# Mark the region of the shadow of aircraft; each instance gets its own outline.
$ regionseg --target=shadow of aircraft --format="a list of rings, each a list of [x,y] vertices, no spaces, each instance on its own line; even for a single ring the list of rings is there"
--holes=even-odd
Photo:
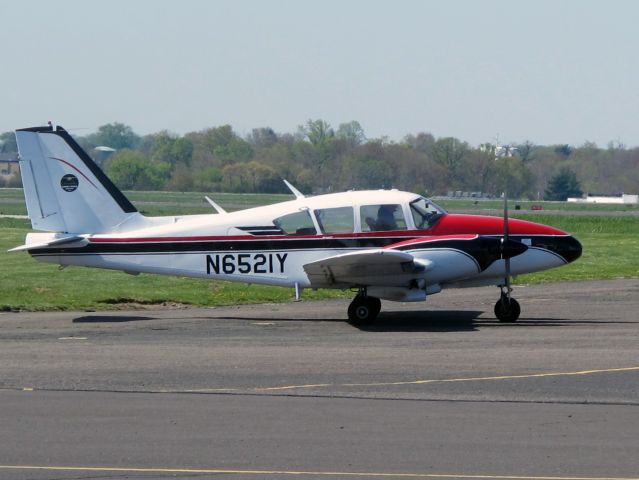
[[[446,332],[469,331],[476,331],[478,326],[477,322],[478,316],[485,312],[479,311],[442,310],[432,311],[427,310],[423,311],[410,311],[382,312],[374,322],[368,325],[363,325],[351,324],[355,327],[363,331],[372,332]]]
[[[350,325],[362,331],[381,332],[456,331],[476,331],[476,318],[484,312],[478,311],[398,311],[396,312],[382,312],[376,320],[370,325]],[[311,318],[289,317],[248,316],[234,315],[235,316],[221,317],[216,319],[224,319],[257,322],[271,322],[275,323],[290,322],[329,322],[349,324],[347,318]]]
[[[156,320],[156,318],[143,316],[119,315],[90,315],[73,319],[72,323],[118,323],[140,321],[152,320]]]

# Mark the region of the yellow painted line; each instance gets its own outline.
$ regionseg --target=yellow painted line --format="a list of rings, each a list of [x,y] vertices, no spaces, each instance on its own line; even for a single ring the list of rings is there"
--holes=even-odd
[[[204,388],[198,389],[176,390],[160,390],[161,393],[213,393],[218,392],[222,393],[227,392],[237,392],[241,390],[240,388],[235,388],[230,387],[226,388]],[[143,391],[139,393],[144,393]]]
[[[0,465],[0,470],[29,470],[52,471],[70,471],[112,473],[144,473],[167,474],[215,474],[260,475],[286,475],[297,476],[301,475],[314,476],[362,477],[411,478],[453,479],[500,480],[639,480],[639,477],[615,477],[611,476],[603,477],[555,476],[500,475],[445,474],[409,473],[361,472],[313,471],[261,470],[229,469],[199,469],[177,468],[136,468],[114,467],[82,467],[60,466]]]
[[[566,376],[573,376],[588,375],[602,373],[622,372],[631,371],[639,371],[639,367],[626,367],[624,368],[604,369],[579,371],[573,372],[557,372],[530,374],[494,376],[457,378],[447,379],[431,379],[407,381],[380,383],[342,384],[341,386],[382,386],[403,385],[420,384],[437,383],[458,382],[481,381],[488,381],[518,379],[535,378]]]
[[[338,387],[398,386],[403,385],[419,385],[435,383],[470,382],[535,378],[569,376],[579,376],[604,373],[639,371],[639,366],[635,367],[604,369],[588,370],[572,372],[557,372],[515,375],[476,377],[455,378],[445,379],[424,379],[407,381],[387,382],[357,383],[327,384],[292,385],[275,387],[265,387],[253,388],[254,391],[272,391],[311,388]]]
[[[331,383],[309,384],[275,386],[267,387],[228,387],[175,390],[168,389],[166,390],[159,390],[160,393],[200,393],[231,392],[235,393],[283,391],[301,389],[317,389],[335,387],[365,387],[388,386],[417,385],[440,383],[491,381],[512,380],[550,377],[573,376],[581,376],[606,373],[628,372],[639,371],[639,366],[630,367],[603,369],[597,369],[569,372],[554,372],[512,375],[473,377],[434,379],[424,379],[390,382],[352,383]],[[33,391],[32,386],[19,389],[23,391]],[[0,388],[0,391],[11,390],[15,390],[15,388],[6,388]],[[145,393],[143,390],[137,393]]]
[[[343,386],[338,384],[308,384],[304,385],[292,385],[288,386],[268,387],[256,387],[251,390],[258,391],[274,391],[294,389],[303,388],[319,388],[335,386]]]

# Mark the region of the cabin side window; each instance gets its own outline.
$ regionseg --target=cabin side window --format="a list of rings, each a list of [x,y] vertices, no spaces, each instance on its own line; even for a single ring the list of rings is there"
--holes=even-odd
[[[366,205],[360,207],[360,214],[362,222],[362,232],[378,231],[401,230],[406,230],[407,227],[402,207],[400,204],[377,204],[375,205]]]
[[[273,220],[274,225],[281,230],[284,234],[291,235],[315,235],[317,232],[310,214],[308,210],[305,209],[300,211],[279,217]]]
[[[321,230],[324,234],[335,233],[352,233],[354,230],[354,212],[352,207],[340,207],[336,208],[318,209],[314,211],[314,212]]]

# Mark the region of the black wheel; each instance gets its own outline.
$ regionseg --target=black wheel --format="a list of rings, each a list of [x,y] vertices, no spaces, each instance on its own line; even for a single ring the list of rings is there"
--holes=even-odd
[[[375,320],[381,309],[381,303],[380,298],[357,295],[348,307],[348,317],[350,322],[354,324],[363,325],[372,323]]]
[[[497,301],[495,305],[494,310],[495,315],[499,320],[500,322],[509,323],[516,322],[519,317],[521,310],[519,303],[515,299],[511,298],[505,298]]]

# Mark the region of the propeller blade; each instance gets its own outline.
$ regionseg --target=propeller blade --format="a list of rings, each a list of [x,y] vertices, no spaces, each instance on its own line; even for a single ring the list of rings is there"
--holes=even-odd
[[[510,297],[511,287],[510,283],[511,275],[511,270],[510,255],[503,255],[508,245],[509,240],[508,207],[508,201],[507,192],[503,192],[504,200],[504,209],[503,213],[504,225],[504,236],[502,240],[502,255],[505,261],[505,278],[504,282],[506,289],[508,300]]]
[[[507,193],[505,192],[503,193],[504,199],[504,210],[503,214],[504,224],[504,238],[506,242],[508,240],[509,232],[508,217],[509,219],[508,210],[508,200]]]

